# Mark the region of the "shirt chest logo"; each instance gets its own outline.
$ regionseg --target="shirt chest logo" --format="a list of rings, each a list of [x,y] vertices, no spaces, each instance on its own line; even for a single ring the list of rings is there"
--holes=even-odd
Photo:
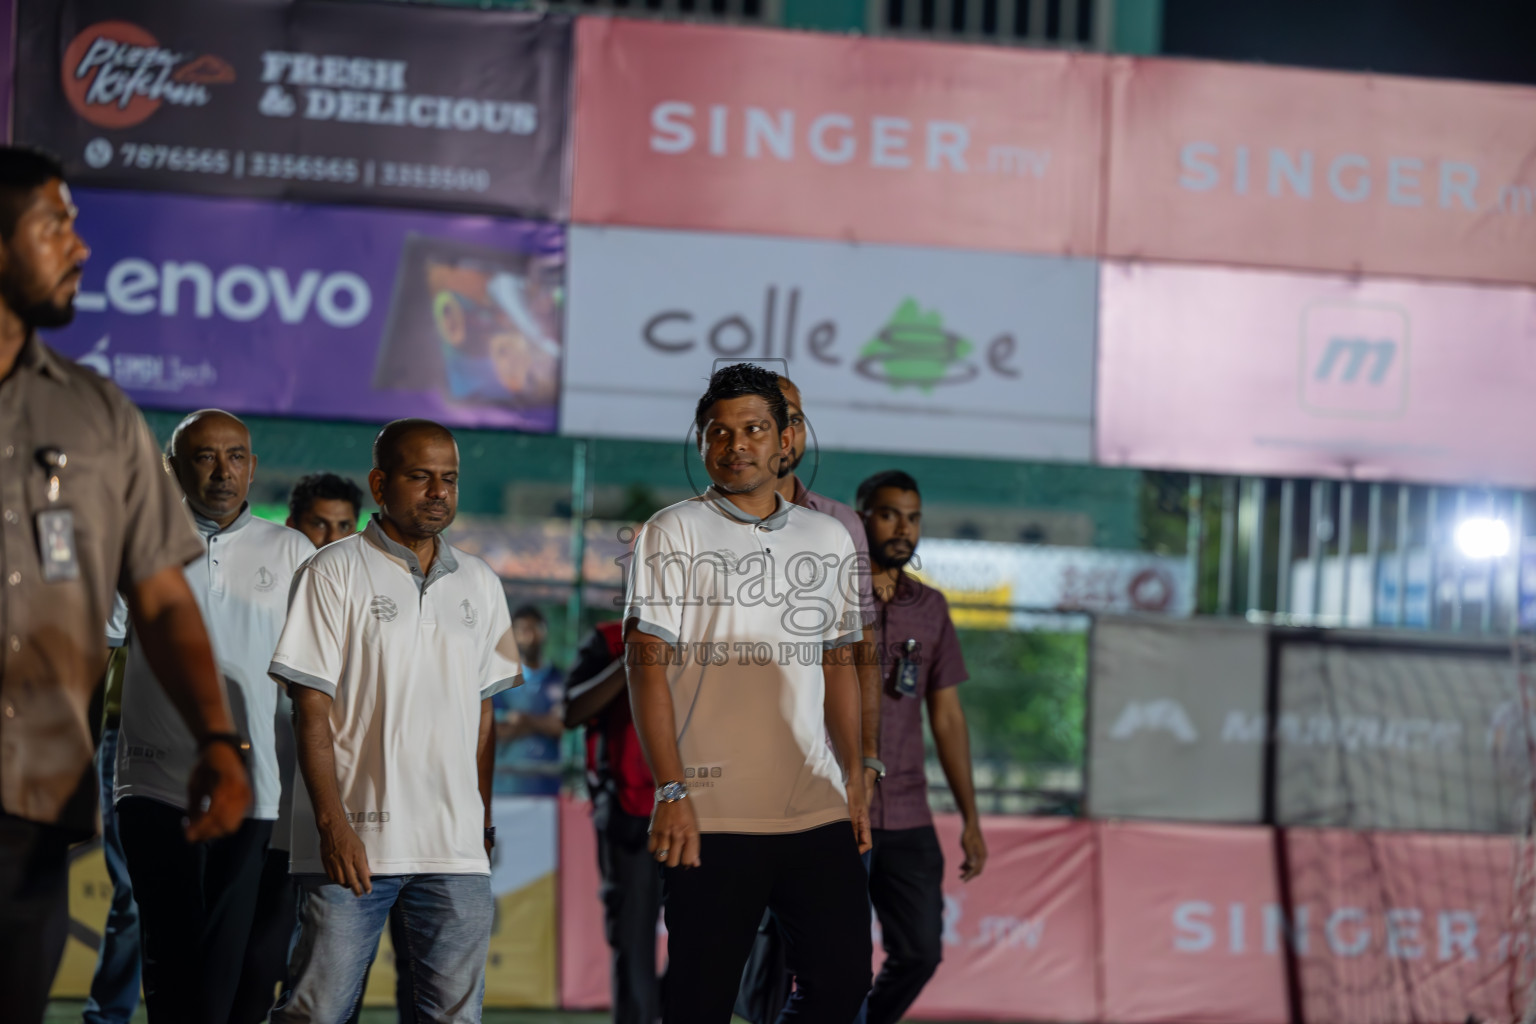
[[[264,566],[257,569],[255,576],[254,589],[259,592],[271,592],[276,586],[278,578]]]
[[[398,616],[398,608],[396,604],[391,598],[381,595],[375,595],[370,602],[370,612],[374,618],[382,622],[391,622]]]
[[[459,604],[460,617],[462,622],[466,627],[473,628],[476,624],[478,620],[477,613],[472,603],[467,598]]]

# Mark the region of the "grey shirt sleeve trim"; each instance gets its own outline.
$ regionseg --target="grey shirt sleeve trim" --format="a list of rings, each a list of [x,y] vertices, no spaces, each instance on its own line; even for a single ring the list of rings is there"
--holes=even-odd
[[[823,641],[823,647],[824,651],[833,650],[854,643],[859,642],[863,637],[863,630],[859,630],[843,635],[831,640]]]
[[[523,678],[520,672],[518,675],[501,679],[481,689],[480,694],[481,700],[489,699],[496,694],[522,684]]]
[[[648,621],[642,617],[638,617],[636,625],[639,630],[658,637],[664,640],[671,646],[679,646],[679,639],[673,632],[663,627]]]
[[[336,684],[281,663],[272,662],[269,667],[269,675],[278,682],[315,689],[334,699],[336,695]]]

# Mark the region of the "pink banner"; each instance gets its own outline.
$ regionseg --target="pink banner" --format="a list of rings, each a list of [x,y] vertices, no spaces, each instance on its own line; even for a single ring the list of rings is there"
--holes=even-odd
[[[1178,61],[1120,59],[1113,64],[1106,255],[1531,284],[1536,278],[1536,89],[1390,77]]]
[[[944,961],[909,1016],[937,1020],[1092,1020],[1096,1013],[1094,962],[1093,824],[1066,819],[990,818],[984,822],[991,856],[985,873],[968,885],[958,879],[960,821],[956,815],[938,817],[937,828],[946,859]],[[602,1009],[609,1005],[608,950],[604,936],[596,863],[595,839],[586,803],[564,801],[561,816],[561,1001],[565,1009]],[[876,932],[875,971],[884,959]]]
[[[1536,421],[1536,293],[1522,289],[1347,278],[1245,270],[1108,263],[1102,269],[1096,452],[1101,464],[1220,472],[1530,486],[1536,479],[1530,444]]]
[[[982,820],[990,856],[984,873],[970,883],[959,882],[961,820],[957,815],[939,815],[935,824],[945,859],[945,917],[943,962],[908,1015],[921,1020],[1090,1021],[1096,1014],[1095,944],[1094,824],[1062,818],[989,817]],[[884,958],[877,935],[875,972]]]
[[[1219,1022],[1223,1024],[1280,1024],[1289,1019],[1282,942],[1291,941],[1298,952],[1305,1020],[1319,1024],[1385,1024],[1409,1019],[1424,1024],[1459,1024],[1472,1016],[1493,1021],[1519,1018],[1512,1006],[1509,972],[1513,840],[1501,837],[1300,831],[1291,833],[1289,857],[1295,915],[1285,923],[1276,896],[1273,837],[1266,828],[1101,825],[1105,978],[1103,1020],[1119,1022]]]
[[[759,233],[845,240],[1090,255],[1097,244],[1106,61],[1095,56],[588,17],[578,23],[573,219],[579,222]]]
[[[944,961],[909,1016],[929,1020],[1103,1021],[1118,1024],[1284,1024],[1289,1019],[1283,942],[1295,949],[1306,1020],[1315,1024],[1461,1024],[1471,1015],[1491,1021],[1516,1019],[1519,998],[1508,967],[1521,956],[1531,966],[1529,942],[1514,933],[1516,841],[1496,836],[1295,830],[1289,834],[1288,858],[1294,914],[1280,913],[1273,835],[1264,828],[1109,823],[1006,817],[984,819],[991,857],[985,874],[967,886],[957,880],[959,818],[946,814],[935,821],[945,856]],[[561,1006],[594,1011],[608,1006],[608,952],[603,933],[593,832],[585,803],[564,801],[561,816]],[[876,971],[882,960],[876,927]]]

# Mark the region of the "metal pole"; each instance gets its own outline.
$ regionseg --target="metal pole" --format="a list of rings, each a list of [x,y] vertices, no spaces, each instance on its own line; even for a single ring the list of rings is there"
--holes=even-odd
[[[1218,612],[1223,615],[1231,615],[1237,520],[1238,482],[1236,478],[1228,477],[1223,481],[1218,574]]]
[[[1515,493],[1511,529],[1511,554],[1514,566],[1514,580],[1510,616],[1509,634],[1515,635],[1521,627],[1521,617],[1523,574],[1523,551],[1525,507],[1525,493],[1521,491]]]
[[[1379,623],[1383,617],[1377,606],[1377,598],[1379,591],[1379,574],[1382,527],[1381,519],[1382,505],[1382,485],[1374,482],[1369,488],[1368,508],[1367,556],[1369,567],[1369,627]]]
[[[1463,590],[1466,566],[1465,560],[1460,551],[1456,549],[1453,553],[1454,563],[1454,587],[1452,596],[1451,623],[1451,631],[1460,631],[1462,626],[1463,610]],[[1456,491],[1455,502],[1455,520],[1458,524],[1465,519],[1466,501],[1466,490],[1461,488]]]
[[[573,563],[573,580],[567,607],[566,639],[567,650],[573,653],[580,648],[580,623],[584,594],[585,525],[588,493],[587,470],[588,441],[575,440],[572,454],[571,555]]]
[[[1407,485],[1399,485],[1397,492],[1397,518],[1396,541],[1397,581],[1396,604],[1393,619],[1394,625],[1401,627],[1406,625],[1406,597],[1408,585],[1408,552],[1410,541],[1410,510],[1411,494]]]
[[[1323,580],[1323,555],[1326,541],[1323,535],[1325,516],[1329,502],[1328,484],[1314,479],[1309,486],[1309,507],[1308,556],[1312,574],[1310,602],[1312,624],[1320,624],[1322,620]]]
[[[1266,497],[1265,480],[1255,479],[1250,482],[1249,519],[1250,523],[1248,555],[1248,567],[1246,612],[1260,611],[1262,594],[1262,574],[1266,517]]]
[[[1486,561],[1484,587],[1482,599],[1482,611],[1480,625],[1482,634],[1486,635],[1492,632],[1493,616],[1497,578],[1496,568],[1501,560],[1491,558]],[[1489,499],[1490,517],[1498,519],[1498,496],[1490,492]]]
[[[1201,587],[1201,570],[1205,531],[1203,512],[1203,482],[1200,476],[1191,473],[1189,482],[1186,531],[1186,555],[1191,591],[1191,608],[1198,613]]]
[[[1285,479],[1281,486],[1280,533],[1278,541],[1277,568],[1278,573],[1276,611],[1277,615],[1288,615],[1290,611],[1290,577],[1294,520],[1295,480]]]
[[[1347,627],[1349,623],[1351,585],[1352,581],[1353,511],[1353,498],[1354,486],[1352,482],[1345,482],[1341,484],[1338,523],[1336,528],[1337,546],[1337,554],[1341,567],[1341,577],[1342,581],[1339,625]]]
[[[1426,584],[1426,629],[1436,629],[1438,595],[1436,585],[1437,579],[1439,508],[1439,489],[1434,487],[1428,488],[1426,535],[1428,554],[1428,564]]]

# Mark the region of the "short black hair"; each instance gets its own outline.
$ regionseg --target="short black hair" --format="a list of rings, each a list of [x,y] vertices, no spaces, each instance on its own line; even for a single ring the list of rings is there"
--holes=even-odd
[[[65,172],[61,161],[51,153],[30,146],[0,146],[0,240],[9,241],[13,236],[18,221],[32,201],[34,192],[51,180],[65,181]]]
[[[920,491],[914,478],[906,472],[898,470],[887,470],[875,474],[869,477],[860,484],[856,493],[856,504],[859,512],[868,512],[878,490],[889,487],[912,492],[921,497]]]
[[[298,480],[291,493],[288,505],[290,519],[297,521],[319,500],[338,500],[350,503],[354,510],[354,516],[360,516],[363,508],[363,492],[354,482],[332,473],[327,472],[307,475]]]
[[[374,440],[372,448],[373,468],[391,474],[399,465],[401,444],[408,438],[420,433],[430,433],[452,442],[457,442],[449,428],[434,421],[420,418],[406,418],[393,421],[384,426]]]
[[[789,420],[787,404],[779,385],[779,375],[752,363],[739,363],[723,367],[713,373],[706,390],[697,403],[695,415],[695,428],[702,434],[709,410],[720,401],[755,395],[765,400],[779,430],[787,429]]]
[[[526,604],[516,607],[511,616],[512,621],[523,619],[531,619],[542,625],[547,625],[546,618],[540,609],[532,604]]]

